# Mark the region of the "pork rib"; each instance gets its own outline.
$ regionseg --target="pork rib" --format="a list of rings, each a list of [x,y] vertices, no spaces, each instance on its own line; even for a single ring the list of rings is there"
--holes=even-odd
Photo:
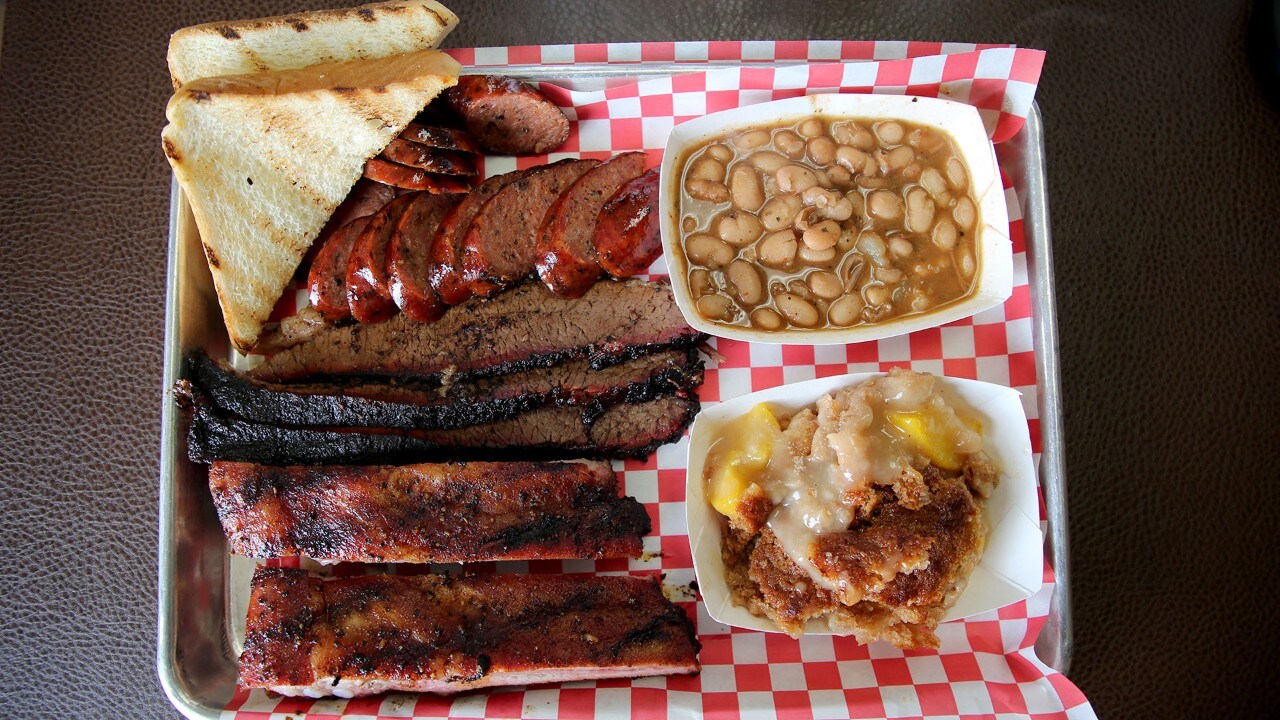
[[[270,466],[232,462],[214,462],[209,471],[210,490],[232,553],[255,557],[305,556],[327,562],[397,562],[412,563],[639,557],[651,523],[645,510],[634,498],[618,496],[617,477],[608,463],[599,460],[558,463],[494,462],[423,464],[396,466]]]
[[[284,695],[353,697],[397,690],[449,694],[478,688],[576,680],[690,674],[700,671],[697,655],[700,647],[688,616],[665,598],[654,577],[541,575],[513,576],[373,575],[324,580],[297,569],[259,567],[253,579],[239,681],[245,688],[266,688]]]
[[[503,420],[457,429],[404,431],[378,429],[282,427],[252,422],[226,415],[186,381],[179,381],[178,396],[193,407],[188,436],[188,457],[196,463],[229,460],[279,465],[352,464],[493,459],[495,450],[509,451],[510,459],[524,460],[589,458],[643,457],[662,444],[677,439],[692,420],[699,406],[696,397],[669,396],[645,402],[612,405],[597,414],[592,407],[540,407]]]
[[[438,377],[447,374],[456,379],[494,375],[535,367],[543,367],[574,358],[588,358],[595,368],[658,350],[695,345],[704,337],[686,324],[666,283],[632,281],[595,283],[580,299],[558,298],[540,283],[526,283],[487,300],[474,298],[452,308],[436,323],[419,323],[400,315],[375,325],[360,324],[330,329],[308,342],[280,352],[254,370],[251,374],[263,380],[282,382],[317,376],[391,376]]]
[[[398,383],[376,379],[355,383],[275,384],[243,375],[200,352],[188,358],[188,376],[221,410],[254,422],[292,426],[379,427],[409,430],[465,427],[499,420],[544,405],[609,405],[619,402],[635,403],[685,391],[702,383],[703,366],[694,349],[661,351],[595,371],[586,360],[573,360],[548,368],[535,368],[500,376],[455,383],[446,387]]]

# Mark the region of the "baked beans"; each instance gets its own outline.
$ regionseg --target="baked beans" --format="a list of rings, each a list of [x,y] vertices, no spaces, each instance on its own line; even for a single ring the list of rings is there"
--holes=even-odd
[[[772,331],[798,328],[849,327],[931,310],[970,294],[980,258],[975,240],[980,221],[967,170],[948,135],[934,128],[898,120],[872,121],[810,117],[784,125],[743,128],[696,149],[685,159],[681,172],[681,243],[698,312],[711,321]]]

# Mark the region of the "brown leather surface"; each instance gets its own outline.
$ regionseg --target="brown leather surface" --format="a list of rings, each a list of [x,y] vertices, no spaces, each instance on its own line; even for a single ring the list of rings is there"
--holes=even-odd
[[[451,1],[464,22],[448,41],[454,46],[674,39],[905,38],[1016,42],[1050,51],[1039,96],[1046,123],[1066,415],[1076,634],[1073,676],[1104,717],[1250,716],[1277,702],[1276,526],[1280,405],[1274,362],[1280,347],[1280,201],[1280,115],[1263,102],[1243,56],[1247,3],[1158,0],[1131,3],[992,1],[809,2],[785,8],[774,2],[543,2],[514,5]],[[0,541],[9,570],[0,581],[0,657],[10,685],[0,706],[3,717],[175,717],[155,680],[155,560],[165,261],[170,175],[157,141],[170,88],[164,62],[167,33],[186,24],[324,5],[306,0],[105,3],[9,1],[0,60],[0,366]]]

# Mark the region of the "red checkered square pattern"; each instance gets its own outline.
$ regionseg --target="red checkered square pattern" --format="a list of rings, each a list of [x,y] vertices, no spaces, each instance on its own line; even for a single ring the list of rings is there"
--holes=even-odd
[[[467,694],[456,698],[398,695],[352,700],[272,699],[260,691],[237,693],[224,712],[224,718],[339,717],[364,720],[387,718],[699,718],[961,718],[980,717],[1089,718],[1094,714],[1080,690],[1038,660],[1032,647],[1049,609],[1054,573],[1046,564],[1044,588],[1029,599],[991,613],[941,626],[939,651],[902,651],[882,643],[863,647],[850,638],[806,637],[800,640],[719,625],[692,599],[679,604],[694,618],[703,647],[701,676],[575,683]],[[811,92],[830,91],[940,95],[978,106],[996,143],[1015,135],[1028,114],[1044,53],[1011,47],[932,43],[790,41],[646,43],[466,49],[448,51],[465,65],[501,67],[510,64],[623,63],[737,61],[743,65],[607,88],[542,86],[576,122],[569,143],[549,159],[571,156],[604,157],[623,150],[644,149],[657,165],[669,130],[678,122],[716,110]],[[714,343],[723,360],[709,363],[701,399],[709,404],[768,387],[825,376],[900,366],[1012,386],[1022,392],[1034,442],[1039,447],[1037,394],[1021,205],[1014,189],[1008,188],[1016,290],[1007,304],[940,328],[873,343],[832,347],[752,345],[722,340]],[[485,564],[480,571],[535,572],[664,573],[667,586],[687,586],[694,579],[683,506],[686,441],[662,448],[645,461],[617,462],[625,492],[643,502],[653,521],[654,533],[644,541],[651,559]],[[493,174],[546,161],[542,158],[489,158],[485,171]],[[282,301],[281,316],[295,312],[305,293]],[[810,63],[787,67],[752,66],[784,59]],[[362,572],[361,567],[337,567],[336,573]],[[653,273],[666,272],[660,260]]]

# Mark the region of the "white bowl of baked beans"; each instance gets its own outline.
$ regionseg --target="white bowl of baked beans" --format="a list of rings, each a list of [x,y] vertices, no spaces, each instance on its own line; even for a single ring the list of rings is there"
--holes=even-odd
[[[1012,249],[1008,234],[1008,212],[993,149],[977,109],[943,99],[880,95],[826,94],[798,97],[714,113],[676,126],[668,139],[661,171],[660,197],[662,241],[677,303],[692,327],[712,335],[751,342],[799,344],[846,344],[893,337],[965,318],[1006,301],[1012,291]]]

